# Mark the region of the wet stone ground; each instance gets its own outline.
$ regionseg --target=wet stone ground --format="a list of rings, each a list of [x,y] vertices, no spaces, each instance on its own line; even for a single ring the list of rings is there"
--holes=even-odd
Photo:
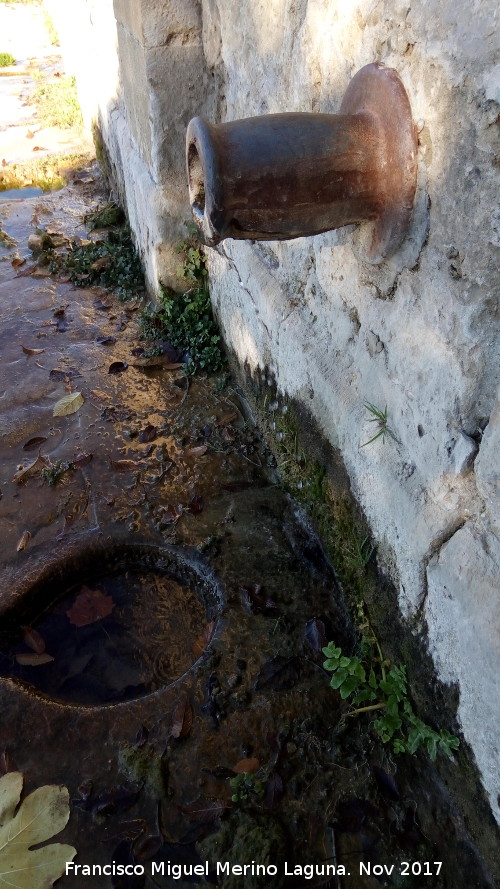
[[[89,172],[58,195],[0,205],[0,225],[13,241],[0,245],[0,525],[1,531],[0,748],[2,771],[22,770],[26,792],[46,783],[67,785],[72,802],[70,823],[56,839],[76,846],[78,865],[136,862],[145,866],[146,877],[63,876],[60,887],[179,887],[208,882],[224,887],[375,889],[380,886],[433,887],[491,886],[455,824],[450,834],[448,813],[437,844],[435,823],[443,811],[436,800],[420,813],[411,784],[424,760],[403,778],[391,753],[378,747],[364,722],[346,719],[344,707],[322,668],[321,647],[330,639],[353,651],[354,637],[333,571],[298,510],[277,484],[272,460],[229,377],[187,377],[183,369],[137,367],[139,301],[123,302],[99,288],[77,288],[34,267],[26,240],[38,224],[57,235],[86,237],[81,217],[103,199],[95,173]],[[216,876],[216,862],[277,864],[277,876]],[[400,862],[432,862],[452,857],[456,871],[401,873]],[[208,864],[206,876],[176,880],[169,866]],[[55,403],[78,392],[84,398],[79,408],[67,416],[54,416]],[[287,867],[316,865],[317,873],[284,874]],[[321,876],[324,864],[335,864],[337,875]],[[50,473],[54,466],[68,466],[56,480]],[[360,876],[360,862],[379,868]]]

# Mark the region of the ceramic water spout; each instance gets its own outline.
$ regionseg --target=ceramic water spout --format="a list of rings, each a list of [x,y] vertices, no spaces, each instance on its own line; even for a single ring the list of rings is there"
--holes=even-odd
[[[212,247],[225,238],[264,240],[280,240],[308,236],[354,223],[371,222],[373,230],[367,260],[377,263],[393,254],[403,242],[409,225],[416,185],[417,155],[416,132],[406,91],[396,71],[374,62],[360,70],[350,82],[337,115],[299,112],[266,115],[215,125],[197,117],[190,121],[187,132],[187,172],[192,213],[204,241]]]

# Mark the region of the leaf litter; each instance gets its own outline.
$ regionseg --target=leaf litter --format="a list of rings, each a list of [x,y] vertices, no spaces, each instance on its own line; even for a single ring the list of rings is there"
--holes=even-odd
[[[0,884],[4,883],[13,889],[47,889],[65,873],[66,862],[72,861],[76,854],[76,848],[65,844],[53,843],[34,850],[31,848],[50,839],[65,827],[69,818],[69,795],[66,787],[51,785],[40,786],[20,803],[24,776],[19,772],[9,772],[0,779]]]

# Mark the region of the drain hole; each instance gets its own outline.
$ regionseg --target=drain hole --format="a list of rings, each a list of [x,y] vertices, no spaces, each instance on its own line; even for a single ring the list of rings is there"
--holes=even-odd
[[[0,673],[34,686],[45,695],[55,700],[90,705],[96,705],[130,700],[153,692],[182,676],[198,658],[207,644],[215,624],[198,594],[186,584],[161,571],[135,566],[99,576],[93,575],[65,590],[62,596],[27,627],[18,627],[16,636],[0,654]]]

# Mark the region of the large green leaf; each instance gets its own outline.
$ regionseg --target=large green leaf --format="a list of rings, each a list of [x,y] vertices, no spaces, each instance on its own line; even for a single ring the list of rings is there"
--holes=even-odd
[[[69,820],[69,796],[67,788],[54,785],[42,786],[29,795],[22,803],[16,812],[22,789],[23,777],[21,773],[11,772],[0,778],[0,886],[12,889],[50,889],[55,881],[65,872],[66,863],[72,860],[77,852],[72,846],[56,843],[32,851],[30,847],[42,843],[61,831]]]

